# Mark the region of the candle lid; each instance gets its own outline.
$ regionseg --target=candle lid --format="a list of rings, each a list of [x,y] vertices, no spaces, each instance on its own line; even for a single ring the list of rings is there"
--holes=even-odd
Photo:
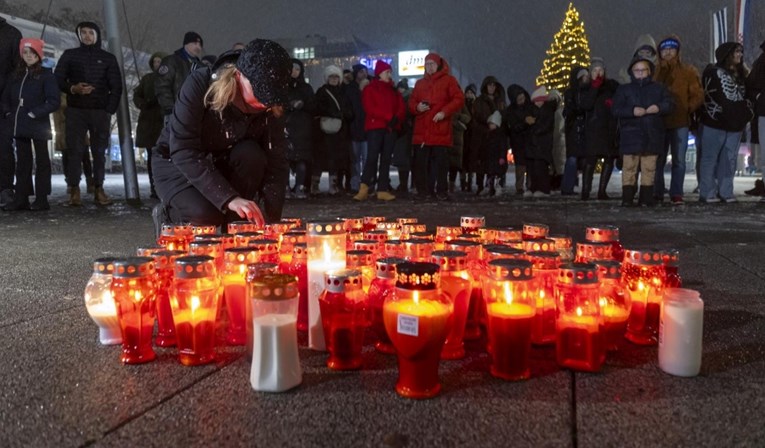
[[[282,244],[291,244],[306,243],[306,232],[301,230],[291,230],[282,235]]]
[[[467,266],[467,255],[464,251],[446,250],[439,250],[432,253],[431,258],[431,262],[440,266],[441,272],[466,270]]]
[[[153,245],[151,246],[141,246],[136,249],[136,256],[143,257],[151,257],[154,253],[165,250],[165,248],[161,246]]]
[[[511,228],[506,228],[498,229],[497,234],[497,241],[522,240],[522,230],[517,228]]]
[[[433,263],[421,262],[405,262],[397,265],[396,287],[411,290],[436,290],[440,282],[439,265]]]
[[[675,267],[679,265],[680,251],[676,249],[670,249],[663,251],[662,256],[663,262],[666,266],[670,266]]]
[[[663,264],[663,254],[660,250],[654,249],[643,249],[641,250],[625,250],[624,261],[625,263],[629,263],[637,265],[658,265]]]
[[[251,222],[242,220],[243,221],[234,221],[229,223],[227,227],[227,232],[231,234],[235,234],[247,232],[253,232],[257,230],[257,225]]]
[[[215,261],[212,257],[202,255],[178,257],[175,261],[175,277],[178,278],[189,279],[211,277],[216,277]]]
[[[364,217],[363,218],[363,223],[366,224],[376,224],[380,222],[385,222],[386,218],[382,216],[366,216]]]
[[[558,269],[560,262],[560,256],[558,252],[554,251],[532,251],[527,254],[528,260],[532,263],[534,270],[551,270]]]
[[[516,240],[503,240],[502,243],[510,247],[518,249],[523,250],[523,245],[524,241],[523,239],[520,239]]]
[[[271,235],[281,235],[289,231],[293,226],[293,222],[279,222],[277,223],[273,223],[265,225],[264,233]]]
[[[226,264],[251,264],[258,261],[260,252],[258,248],[252,247],[242,247],[238,248],[230,248],[224,250],[224,259]]]
[[[461,227],[474,229],[484,227],[485,225],[485,217],[476,215],[468,215],[466,216],[461,216],[460,221]]]
[[[549,232],[549,228],[546,224],[532,223],[524,223],[522,233],[530,236],[533,238],[542,238],[546,237]]]
[[[611,225],[605,225],[603,226],[599,226],[587,227],[585,233],[585,238],[587,241],[600,242],[610,242],[619,241],[619,228]]]
[[[278,241],[273,239],[257,238],[259,239],[250,240],[248,246],[252,248],[256,248],[263,253],[271,254],[278,251]]]
[[[291,275],[283,274],[264,274],[250,278],[248,273],[248,278],[249,292],[251,297],[256,300],[264,300],[273,301],[293,299],[298,297],[299,291],[296,277]]]
[[[295,243],[292,249],[292,253],[293,259],[306,259],[307,257],[307,244],[305,243]]]
[[[222,244],[223,242],[223,234],[200,234],[194,236],[192,243],[195,242],[216,242]]]
[[[558,273],[558,283],[565,284],[597,284],[598,282],[597,268],[594,264],[586,263],[569,263],[560,266]]]
[[[113,257],[105,257],[94,260],[93,267],[93,272],[95,273],[111,275],[113,274],[114,266],[114,262],[118,259]]]
[[[307,226],[307,234],[312,236],[327,235],[340,235],[346,233],[342,223],[332,222],[310,222]]]
[[[367,266],[372,266],[372,251],[366,250],[350,250],[346,252],[346,262],[348,268],[353,268]]]
[[[480,244],[480,236],[477,234],[466,234],[464,233],[458,237],[458,240],[475,242]]]
[[[543,238],[536,239],[523,241],[523,249],[527,252],[546,251],[544,252],[552,251],[556,251],[555,241],[550,239]]]
[[[155,263],[155,268],[158,270],[173,270],[174,263],[177,258],[185,255],[185,252],[181,251],[171,250],[172,251],[165,250],[161,250],[163,251],[158,251],[153,254],[152,257]]]
[[[428,258],[434,247],[434,243],[432,240],[424,239],[411,239],[403,241],[403,250],[404,258]]]
[[[247,275],[246,279],[248,283],[253,279],[260,276],[268,274],[278,274],[278,266],[276,263],[262,262],[258,262],[247,265]]]
[[[555,235],[548,235],[546,238],[554,241],[556,249],[567,249],[573,247],[573,242],[572,238],[566,235],[561,235],[557,234]]]
[[[191,228],[193,235],[212,234],[217,234],[217,226],[211,225],[192,225]]]
[[[376,224],[376,230],[381,230],[385,231],[394,230],[400,230],[401,226],[401,224],[397,222],[380,222]]]
[[[136,278],[149,276],[153,276],[155,273],[155,269],[154,260],[149,257],[129,257],[114,260],[112,275],[116,278]]]
[[[436,233],[437,237],[442,238],[448,238],[455,239],[459,237],[463,232],[462,227],[456,226],[436,226]]]
[[[410,240],[411,239],[422,239],[433,240],[435,235],[431,232],[426,231],[422,230],[424,231],[418,231],[409,233]],[[415,224],[418,226],[422,225],[423,226],[425,225],[423,224]]]
[[[223,252],[223,246],[221,242],[217,241],[192,241],[189,245],[189,255],[209,255],[214,257],[221,256]]]
[[[529,260],[507,259],[496,259],[498,260],[493,260],[488,263],[489,271],[494,280],[511,281],[525,281],[533,279],[533,273],[532,264]]]
[[[376,260],[376,276],[380,278],[391,279],[396,278],[396,266],[401,263],[405,262],[404,258],[392,257],[387,257]]]
[[[371,240],[362,239],[364,240],[358,240],[353,243],[354,250],[368,250],[373,252],[379,248],[381,244],[377,241]]]
[[[478,259],[479,257],[480,246],[481,246],[479,242],[475,241],[463,240],[459,239],[445,243],[445,249],[450,250],[455,250],[465,252],[470,259]]]
[[[397,222],[401,225],[410,224],[414,224],[418,223],[418,218],[397,218]]]
[[[361,230],[363,229],[363,225],[364,223],[363,218],[338,218],[338,220],[343,222],[343,226],[346,231]]]
[[[257,239],[262,237],[263,233],[259,231],[250,232],[244,232],[236,233],[233,235],[235,246],[239,247],[243,247],[248,246],[250,241]]]
[[[614,260],[598,260],[593,262],[597,267],[601,278],[616,279],[621,279],[621,263]]]
[[[401,227],[403,235],[409,236],[416,233],[428,233],[426,224],[416,223],[409,223],[407,224],[402,224]]]
[[[352,290],[359,289],[362,287],[362,274],[360,270],[354,269],[342,269],[338,270],[333,270],[325,272],[325,287],[328,292],[341,293]]]
[[[485,227],[480,229],[479,227],[478,234],[481,240],[487,242],[492,242],[496,241],[498,230],[495,228],[489,228]]]
[[[486,244],[481,247],[483,247],[483,251],[487,258],[512,258],[519,259],[523,258],[527,253],[523,250],[512,247],[502,244]]]
[[[363,236],[364,240],[372,240],[376,241],[383,242],[388,239],[388,234],[386,230],[371,230],[363,232]]]
[[[612,246],[610,243],[602,242],[581,242],[576,244],[576,255],[577,259],[582,259],[590,261],[593,260],[605,260],[612,259]]]

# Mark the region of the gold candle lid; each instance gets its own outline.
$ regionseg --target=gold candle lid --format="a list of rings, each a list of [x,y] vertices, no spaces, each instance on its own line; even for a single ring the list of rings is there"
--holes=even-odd
[[[396,287],[409,290],[433,290],[437,289],[440,283],[439,265],[433,263],[419,262],[405,262],[397,265]]]
[[[325,288],[328,292],[341,293],[362,288],[362,274],[360,270],[354,269],[342,269],[338,270],[333,270],[325,272]]]
[[[597,284],[599,280],[598,275],[597,266],[590,263],[570,263],[559,266],[557,283],[569,285],[578,285]]]
[[[128,258],[124,258],[116,259],[113,264],[113,270],[112,275],[116,278],[137,278],[151,276],[155,276],[155,267],[154,260],[149,257],[130,257]]]
[[[533,279],[533,271],[532,264],[529,260],[507,259],[497,259],[488,263],[489,273],[494,280],[503,281],[527,281]]]
[[[250,295],[253,299],[258,300],[275,301],[293,299],[298,297],[299,291],[297,280],[295,276],[284,274],[264,274],[247,279]]]
[[[307,234],[312,236],[327,235],[337,235],[344,234],[345,231],[343,223],[335,222],[311,222],[307,224]]]
[[[599,226],[587,227],[585,233],[585,238],[587,241],[600,242],[610,242],[619,241],[619,228],[615,226],[609,225]]]
[[[444,272],[461,271],[467,269],[467,255],[465,252],[452,250],[441,250],[437,251],[434,251],[431,256],[431,262],[440,266],[440,271]]]
[[[215,265],[215,261],[212,257],[203,255],[199,255],[195,256],[187,256],[175,258],[175,278],[192,279],[199,278],[214,277],[217,275]]]

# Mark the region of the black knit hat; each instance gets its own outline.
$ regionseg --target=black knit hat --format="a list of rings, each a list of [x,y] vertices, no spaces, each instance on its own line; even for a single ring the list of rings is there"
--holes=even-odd
[[[263,39],[255,39],[246,45],[236,63],[236,68],[251,82],[253,93],[260,102],[267,106],[286,103],[287,93],[292,65],[291,58],[285,49],[275,42]]]
[[[183,45],[194,42],[199,42],[200,46],[204,47],[203,40],[201,36],[197,33],[193,31],[190,31],[185,33],[183,41]]]
[[[743,46],[737,42],[726,42],[717,47],[715,51],[715,57],[718,65],[724,64],[729,55],[733,53],[737,49],[743,49]]]

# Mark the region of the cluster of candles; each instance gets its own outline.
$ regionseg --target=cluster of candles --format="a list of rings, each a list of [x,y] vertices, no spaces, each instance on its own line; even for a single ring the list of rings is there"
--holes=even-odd
[[[395,391],[407,398],[428,398],[439,394],[439,361],[464,358],[464,340],[483,340],[492,359],[490,373],[507,381],[529,379],[531,347],[554,345],[559,366],[581,371],[599,372],[609,351],[617,350],[624,338],[638,345],[657,345],[665,290],[679,293],[681,307],[698,305],[699,298],[680,288],[677,250],[623,250],[616,226],[588,227],[583,241],[575,245],[569,236],[549,235],[546,224],[524,224],[522,228],[486,228],[483,216],[462,216],[460,226],[438,226],[433,234],[415,219],[388,221],[382,217],[342,218],[332,222],[311,222],[303,229],[300,219],[287,219],[260,229],[247,222],[230,222],[227,234],[218,234],[213,226],[165,225],[155,247],[139,248],[136,257],[97,259],[84,295],[88,311],[99,327],[102,344],[122,344],[122,362],[129,364],[148,362],[156,357],[152,345],[177,348],[180,363],[189,366],[215,361],[215,329],[225,307],[228,317],[226,344],[244,346],[252,362],[251,383],[255,390],[278,392],[297,386],[302,380],[296,332],[307,332],[310,349],[330,352],[326,364],[332,370],[363,369],[362,349],[369,329],[377,352],[398,356],[399,376]],[[666,363],[676,363],[678,357],[669,352]],[[684,350],[682,344],[669,350]]]

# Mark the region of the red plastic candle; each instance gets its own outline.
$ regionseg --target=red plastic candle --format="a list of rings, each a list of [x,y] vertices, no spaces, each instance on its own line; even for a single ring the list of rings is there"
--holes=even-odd
[[[581,242],[576,244],[576,250],[575,263],[593,263],[597,261],[608,260],[613,260],[612,250],[612,246],[610,243],[600,242]]]
[[[227,344],[235,346],[246,345],[246,327],[247,323],[246,300],[246,284],[247,266],[258,261],[259,251],[253,248],[231,248],[224,251],[224,271],[222,277],[222,281],[229,321],[226,337]]]
[[[363,219],[363,224],[362,231],[366,232],[375,230],[378,223],[385,221],[385,217],[377,216],[365,216]]]
[[[601,331],[603,335],[603,340],[607,351],[617,351],[620,344],[624,339],[631,307],[630,298],[626,295],[621,283],[621,263],[610,260],[596,262],[600,276],[599,301],[601,316]]]
[[[465,352],[463,339],[467,320],[467,316],[472,290],[473,280],[467,268],[467,255],[460,251],[435,251],[432,255],[432,262],[440,266],[441,282],[441,292],[446,295],[453,304],[454,308],[451,328],[445,342],[441,355],[441,359],[447,359],[451,360],[464,358]]]
[[[177,258],[175,262],[175,273],[170,294],[170,301],[176,328],[176,333],[179,361],[184,365],[190,366],[210,363],[215,360],[215,320],[220,297],[219,293],[220,285],[214,260],[208,256],[189,256]]]
[[[416,223],[402,224],[402,230],[400,239],[404,240],[414,238],[422,238],[422,236],[416,236],[416,234],[421,234],[428,233],[426,224]]]
[[[418,399],[430,398],[438,394],[441,388],[438,373],[441,352],[448,333],[453,306],[446,295],[441,294],[438,288],[439,281],[438,265],[430,263],[407,263],[398,264],[396,288],[393,293],[386,301],[383,308],[383,317],[387,333],[396,350],[399,369],[399,376],[396,386],[397,393],[404,397]]]
[[[441,250],[445,247],[445,243],[455,240],[461,236],[463,232],[462,227],[456,226],[437,226],[435,240],[437,247]]]
[[[188,244],[191,238],[191,226],[185,224],[181,225],[167,224],[163,224],[160,235],[156,243],[167,250],[171,250],[188,251]]]
[[[555,344],[556,332],[556,318],[555,285],[557,279],[560,260],[558,252],[550,251],[539,251],[537,252],[529,252],[527,256],[529,261],[533,264],[534,274],[536,282],[533,293],[536,303],[536,312],[533,323],[532,332],[532,344],[538,345]]]
[[[467,259],[467,266],[472,278],[473,284],[469,306],[466,327],[465,329],[464,340],[478,340],[481,336],[480,324],[485,321],[485,306],[482,297],[482,289],[481,280],[484,274],[485,268],[481,260],[481,245],[476,241],[460,240],[457,240],[446,243],[446,250],[454,250],[466,253]]]
[[[478,216],[472,215],[470,216],[461,216],[460,220],[460,224],[464,234],[478,234],[480,228],[485,227],[485,216]]]
[[[283,272],[296,277],[298,286],[299,294],[297,318],[297,329],[300,331],[308,331],[308,281],[307,258],[307,247],[306,243],[298,243],[293,246],[292,260],[289,265]]]
[[[281,241],[282,235],[290,231],[293,226],[293,222],[283,222],[285,221],[276,223],[266,224],[264,230],[264,237],[271,240]]]
[[[279,246],[280,264],[280,270],[285,272],[291,261],[293,254],[293,249],[296,244],[306,244],[306,231],[300,231],[292,230],[282,235],[281,241]]]
[[[657,250],[627,250],[622,265],[622,282],[631,302],[631,308],[626,335],[627,339],[636,344],[643,345],[656,345],[658,341],[658,335],[661,303],[664,289],[665,273],[661,252]]]
[[[527,240],[523,241],[523,250],[527,252],[537,252],[541,251],[545,252],[556,251],[555,241],[545,238],[537,238],[539,239]]]
[[[381,222],[376,224],[376,230],[382,230],[386,232],[388,239],[396,239],[400,238],[401,234],[401,225],[397,222]]]
[[[622,262],[624,255],[624,249],[619,240],[619,227],[607,225],[605,226],[587,227],[585,233],[585,239],[589,242],[598,242],[607,243],[612,246],[611,252],[613,261]]]
[[[571,237],[566,235],[549,235],[545,238],[547,238],[554,241],[556,250],[559,253],[561,262],[564,263],[568,263],[573,262],[574,258],[574,249],[573,242]]]
[[[605,347],[600,329],[600,313],[597,269],[595,265],[574,263],[560,266],[556,289],[557,318],[556,323],[556,356],[559,366],[582,371],[596,372],[600,370],[605,359]]]
[[[674,249],[670,249],[663,252],[662,256],[664,264],[666,276],[665,284],[665,288],[682,288],[682,279],[679,273],[678,266],[679,268],[679,261],[680,255],[678,250]]]
[[[417,262],[428,262],[434,249],[434,243],[432,240],[422,239],[410,239],[403,242],[403,258],[408,261]]]
[[[362,273],[362,286],[365,293],[368,293],[370,285],[375,276],[376,271],[372,256],[372,252],[365,250],[352,250],[346,252],[346,268],[358,270]]]
[[[481,244],[492,244],[496,242],[499,229],[495,228],[488,228],[484,227],[479,229],[478,233],[480,240]]]
[[[241,233],[254,232],[258,230],[258,226],[256,224],[249,221],[234,221],[227,224],[227,233],[232,234],[237,234]]]
[[[258,239],[263,238],[263,233],[258,231],[254,232],[243,232],[237,233],[233,235],[234,239],[234,247],[250,247],[250,242]]]
[[[497,230],[496,238],[495,242],[498,244],[506,244],[507,241],[517,241],[522,240],[522,230],[515,228],[502,228]]]
[[[386,354],[394,354],[395,350],[387,334],[383,318],[383,308],[385,301],[392,293],[395,288],[396,278],[396,266],[406,261],[400,258],[388,257],[377,260],[376,265],[376,276],[370,286],[368,294],[368,305],[370,326],[372,333],[376,340],[375,344],[375,348],[378,352]]]
[[[224,248],[221,240],[211,239],[204,239],[202,240],[195,240],[190,243],[188,253],[189,255],[208,256],[212,257],[214,259],[216,266],[216,272],[222,275],[224,263]],[[217,236],[215,235],[201,235],[204,236]]]
[[[175,329],[169,297],[169,291],[172,285],[174,274],[174,267],[175,259],[186,254],[179,251],[160,251],[153,254],[158,283],[156,303],[157,307],[157,318],[158,328],[155,340],[156,345],[162,347],[176,346]]]
[[[549,228],[546,224],[532,223],[524,223],[522,229],[522,236],[521,234],[523,240],[528,240],[546,238],[549,232]]]
[[[384,256],[387,258],[391,257],[400,258],[403,256],[403,240],[387,240],[384,245],[384,250],[383,248]]]
[[[325,290],[319,299],[320,310],[327,350],[330,354],[327,363],[328,368],[335,370],[351,370],[360,369],[362,365],[362,349],[367,323],[366,296],[362,288],[361,272],[357,270],[345,269],[325,272]]]
[[[122,335],[122,352],[121,361],[126,364],[139,364],[154,360],[156,355],[152,348],[152,338],[155,318],[157,281],[153,259],[146,257],[133,257],[114,261],[114,268],[111,286],[111,293],[115,302]]]
[[[217,234],[217,226],[211,225],[191,225],[192,234],[195,236],[200,235],[213,234]]]
[[[409,218],[401,217],[403,218],[398,218],[397,217],[396,222],[400,224],[401,226],[409,224],[417,224],[418,222],[418,218]]]
[[[248,247],[257,249],[259,254],[258,257],[259,261],[264,262],[279,263],[280,261],[278,244],[279,244],[278,240],[265,238],[257,238],[259,239],[250,240]]]
[[[375,261],[379,258],[383,258],[384,249],[384,245],[379,241],[362,239],[354,242],[352,250],[365,250],[371,252],[372,254],[373,261]]]

